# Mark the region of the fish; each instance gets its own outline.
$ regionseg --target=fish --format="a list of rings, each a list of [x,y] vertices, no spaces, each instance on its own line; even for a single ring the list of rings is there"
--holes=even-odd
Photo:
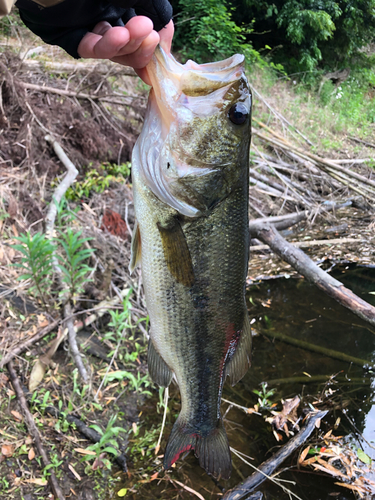
[[[200,65],[190,60],[183,65],[158,47],[147,69],[152,84],[143,128],[132,153],[132,180],[136,221],[132,239],[131,272],[140,262],[145,296],[151,329],[148,351],[148,369],[152,380],[161,387],[168,387],[173,377],[177,380],[181,398],[181,410],[171,432],[164,456],[164,468],[169,469],[183,453],[193,450],[202,468],[216,478],[229,479],[231,471],[231,458],[229,445],[220,410],[223,383],[228,375],[233,386],[244,376],[250,366],[251,333],[245,298],[245,287],[249,255],[248,207],[249,191],[249,153],[251,134],[251,94],[244,70],[244,57],[237,54],[223,61]]]

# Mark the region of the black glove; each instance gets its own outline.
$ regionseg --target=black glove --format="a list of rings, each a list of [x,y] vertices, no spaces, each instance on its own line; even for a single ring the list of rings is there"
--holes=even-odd
[[[172,18],[173,10],[168,0],[110,0],[110,2],[117,7],[126,8],[133,8],[136,14],[148,17],[154,23],[154,30],[159,31],[167,25]]]

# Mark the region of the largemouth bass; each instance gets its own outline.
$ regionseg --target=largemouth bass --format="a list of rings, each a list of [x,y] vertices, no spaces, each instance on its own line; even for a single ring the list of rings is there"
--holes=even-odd
[[[251,96],[243,67],[244,57],[237,55],[217,63],[198,65],[190,60],[184,66],[158,48],[147,68],[152,84],[144,126],[133,151],[132,172],[135,211],[137,224],[133,234],[131,271],[140,259],[146,300],[151,326],[148,360],[150,376],[160,386],[167,387],[175,374],[181,394],[181,411],[171,433],[164,457],[164,468],[169,468],[184,451],[193,450],[201,466],[215,477],[230,478],[231,459],[227,436],[221,418],[220,407],[223,384],[228,374],[233,385],[244,376],[250,364],[251,333],[244,296],[248,262],[249,235],[248,230],[248,196]]]

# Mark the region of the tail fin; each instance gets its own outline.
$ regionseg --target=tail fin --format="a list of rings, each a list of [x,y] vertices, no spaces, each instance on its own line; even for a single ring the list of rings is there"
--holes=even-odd
[[[200,466],[205,469],[207,473],[213,476],[217,479],[229,479],[231,472],[231,458],[228,440],[222,420],[220,419],[216,428],[211,433],[204,437],[195,432],[191,433],[187,432],[186,426],[181,425],[180,416],[175,423],[167,445],[164,457],[164,468],[167,469],[178,460],[181,454],[190,450],[195,450],[195,455],[199,460]]]

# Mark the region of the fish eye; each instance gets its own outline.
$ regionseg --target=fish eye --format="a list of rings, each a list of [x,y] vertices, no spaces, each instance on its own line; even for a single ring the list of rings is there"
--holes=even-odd
[[[237,125],[239,125],[243,124],[247,120],[249,113],[247,107],[242,103],[236,103],[231,107],[229,111],[228,116],[231,122]]]

